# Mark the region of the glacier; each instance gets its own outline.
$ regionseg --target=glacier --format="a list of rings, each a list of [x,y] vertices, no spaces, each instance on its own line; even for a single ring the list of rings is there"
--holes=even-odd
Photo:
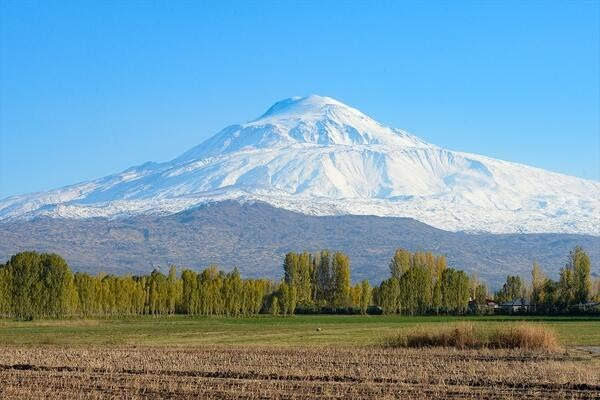
[[[451,231],[506,233],[576,233],[600,236],[600,183],[484,156],[445,149],[426,142],[408,132],[383,125],[358,110],[329,97],[312,96],[294,97],[276,103],[260,117],[247,123],[229,126],[171,161],[160,163],[149,162],[106,177],[45,192],[13,196],[0,200],[0,220],[30,219],[41,216],[67,218],[86,218],[97,217],[116,218],[142,214],[173,214],[205,203],[229,200],[244,202],[265,202],[276,207],[312,215],[365,215],[411,217],[434,227]]]

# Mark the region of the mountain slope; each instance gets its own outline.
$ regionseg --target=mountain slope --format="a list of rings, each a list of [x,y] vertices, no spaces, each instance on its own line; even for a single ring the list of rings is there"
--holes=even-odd
[[[281,277],[283,255],[289,251],[317,251],[326,248],[345,251],[350,256],[353,280],[370,279],[373,284],[388,277],[388,263],[396,247],[428,251],[446,255],[450,265],[477,274],[495,288],[500,287],[507,274],[528,276],[534,259],[555,279],[559,270],[565,263],[568,252],[576,245],[582,245],[591,257],[593,274],[599,274],[600,237],[568,234],[471,234],[439,230],[412,219],[368,216],[311,216],[279,209],[261,202],[240,204],[233,200],[205,205],[175,214],[163,216],[145,215],[116,219],[97,218],[79,219],[36,218],[29,221],[0,221],[0,263],[22,249],[61,253],[75,270],[96,273],[149,273],[157,264],[164,268],[171,263],[184,267],[199,269],[215,263],[228,271],[237,265],[244,277]]]
[[[291,98],[277,103],[259,118],[246,124],[229,126],[201,144],[166,163],[147,163],[107,177],[43,193],[9,197],[0,202],[0,219],[8,220],[45,216],[69,218],[104,217],[120,217],[141,214],[171,214],[211,201],[235,199],[241,202],[259,200],[281,208],[316,215],[335,215],[344,214],[410,217],[441,229],[496,232],[558,232],[600,235],[600,183],[550,172],[527,166],[439,148],[403,131],[383,126],[357,110],[328,97],[311,96],[303,98]]]

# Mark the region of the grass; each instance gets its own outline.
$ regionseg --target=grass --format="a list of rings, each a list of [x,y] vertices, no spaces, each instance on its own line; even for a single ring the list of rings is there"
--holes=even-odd
[[[466,321],[481,329],[490,330],[505,326],[507,322],[527,321],[533,324],[548,327],[555,331],[560,342],[567,346],[600,346],[600,318],[578,317],[514,317],[508,316],[458,317],[354,316],[319,315],[300,315],[291,317],[280,317],[262,316],[243,318],[192,317],[180,316],[154,318],[149,316],[132,318],[113,319],[17,321],[0,319],[0,345],[39,345],[50,344],[59,346],[90,345],[195,346],[222,344],[233,345],[272,345],[293,346],[298,345],[321,346],[374,345],[380,343],[387,337],[412,330],[419,326],[425,329],[442,327],[462,321]]]
[[[557,336],[553,329],[545,325],[526,322],[512,323],[492,329],[487,329],[482,324],[476,325],[470,322],[438,327],[419,327],[413,331],[404,332],[391,337],[384,343],[385,347],[395,348],[400,347],[416,348],[431,347],[454,347],[460,349],[482,349],[486,348],[505,349],[519,349],[531,351],[556,352],[562,350]]]

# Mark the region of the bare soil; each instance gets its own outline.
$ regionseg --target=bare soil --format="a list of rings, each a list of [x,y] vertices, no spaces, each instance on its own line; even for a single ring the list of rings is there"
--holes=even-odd
[[[242,347],[208,346],[201,348],[137,347],[96,348],[82,347],[69,348],[49,346],[25,347],[0,348],[0,397],[4,399],[52,399],[75,398],[98,399],[176,399],[199,398],[224,399],[297,399],[329,398],[333,399],[450,398],[502,399],[509,398],[600,398],[600,358],[585,352],[571,352],[567,354],[548,354],[501,350],[414,349],[286,347]]]

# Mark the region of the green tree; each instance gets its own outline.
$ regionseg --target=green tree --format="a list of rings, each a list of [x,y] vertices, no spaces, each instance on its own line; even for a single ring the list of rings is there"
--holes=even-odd
[[[0,265],[0,316],[5,317],[12,316],[12,303],[11,299],[12,285],[11,270],[4,265]]]
[[[296,287],[283,282],[280,286],[280,301],[278,301],[280,308],[284,315],[293,315],[296,307]]]
[[[542,294],[543,308],[546,313],[554,312],[556,308],[560,305],[560,297],[559,295],[560,291],[559,284],[553,280],[547,279],[544,283],[542,290]]]
[[[574,301],[577,303],[585,303],[590,300],[592,287],[590,272],[591,266],[590,258],[584,250],[580,246],[576,246],[569,254],[569,261],[566,268],[573,270],[574,290]]]
[[[597,278],[593,280],[592,285],[592,300],[598,302],[600,302],[600,278]]]
[[[371,303],[372,297],[372,289],[370,284],[368,280],[363,280],[360,284],[360,306],[361,314],[366,314],[368,308]]]
[[[341,252],[337,252],[333,255],[332,270],[332,307],[346,307],[349,305],[350,295],[350,264],[348,256]]]
[[[212,265],[200,272],[198,279],[198,288],[200,313],[203,315],[225,315],[225,302],[223,294],[223,289],[225,276],[216,266]]]
[[[484,283],[479,283],[475,288],[474,293],[473,300],[477,308],[476,311],[479,313],[485,312],[483,311],[486,310],[487,300],[487,296],[488,292],[487,287]]]
[[[324,250],[320,252],[320,254],[314,258],[315,262],[314,275],[314,283],[315,303],[322,305],[331,304],[332,298],[332,278],[331,257],[329,251]]]
[[[558,303],[562,309],[567,309],[571,305],[576,302],[576,278],[573,269],[567,268],[563,268],[560,272],[560,276],[558,284]]]
[[[390,276],[399,280],[404,273],[410,268],[411,262],[411,254],[409,251],[399,248],[395,252],[389,264]]]
[[[297,253],[293,252],[290,252],[285,255],[283,267],[284,271],[284,282],[289,285],[294,285],[298,281],[299,265],[299,257]]]
[[[273,296],[272,299],[269,311],[271,315],[279,315],[280,309],[279,304],[279,300],[277,296]]]
[[[299,255],[297,278],[295,282],[297,293],[298,303],[307,306],[312,304],[312,280],[313,272],[312,268],[311,257],[307,251]]]
[[[522,280],[519,276],[508,276],[506,281],[500,291],[496,293],[496,298],[498,302],[502,303],[515,301],[522,298],[525,286]]]
[[[168,312],[170,314],[175,314],[177,306],[181,304],[182,290],[182,282],[177,278],[176,273],[176,268],[174,265],[170,265],[169,272],[167,282],[167,290]]]
[[[71,271],[64,259],[55,254],[50,254],[31,252],[25,252],[14,255],[5,266],[7,270],[4,274],[10,277],[10,286],[8,290],[11,301],[11,315],[21,318],[52,317],[56,318],[65,316],[75,311],[77,300]]]
[[[182,311],[187,314],[191,315],[195,315],[200,314],[199,300],[198,285],[198,274],[191,270],[187,269],[182,272],[181,276],[182,284]]]
[[[456,313],[464,313],[467,309],[469,298],[469,277],[462,271],[456,270],[452,268],[447,268],[442,275],[442,306],[447,312]]]
[[[243,283],[239,271],[236,266],[233,271],[226,275],[222,288],[222,294],[224,302],[225,314],[229,316],[238,316],[241,312],[241,306]]]
[[[298,303],[299,303],[305,306],[312,304],[312,277],[313,273],[311,263],[311,258],[309,253],[305,252],[301,254],[291,252],[286,254],[284,261],[284,280],[286,284],[296,287]]]
[[[432,281],[431,270],[424,264],[417,264],[403,274],[399,281],[400,287],[400,301],[403,307],[412,315],[416,313],[421,314],[425,313],[431,308],[432,298]]]
[[[547,278],[543,271],[537,262],[534,262],[531,274],[532,274],[531,300],[530,302],[536,306],[544,304],[544,286],[546,282]]]
[[[391,314],[399,312],[401,308],[400,299],[400,287],[399,280],[395,278],[389,278],[389,279],[382,281],[376,293],[376,302],[378,306],[380,306],[384,314]]]
[[[439,311],[442,305],[442,283],[441,276],[434,284],[432,294],[432,308],[434,309],[436,313],[439,313]]]

